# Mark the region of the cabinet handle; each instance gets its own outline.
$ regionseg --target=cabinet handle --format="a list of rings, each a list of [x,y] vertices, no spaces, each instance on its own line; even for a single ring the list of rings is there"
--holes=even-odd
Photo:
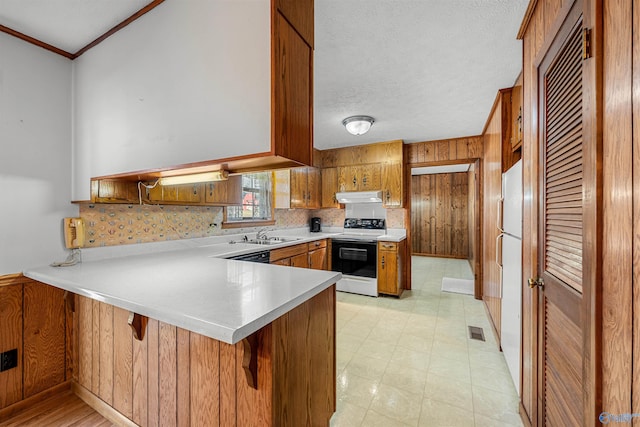
[[[390,198],[390,192],[387,188],[386,193],[386,201],[389,202]]]
[[[385,267],[385,258],[386,257],[382,256],[381,265],[383,270]]]
[[[193,186],[193,194],[196,195],[197,195],[197,187],[195,183]]]
[[[358,185],[357,184],[357,179],[355,175],[354,174],[353,180],[353,182],[352,180],[354,186]]]
[[[212,196],[214,187],[214,184],[212,183],[209,184],[210,196]]]
[[[363,184],[366,185],[367,181],[367,176],[364,176],[363,179]]]

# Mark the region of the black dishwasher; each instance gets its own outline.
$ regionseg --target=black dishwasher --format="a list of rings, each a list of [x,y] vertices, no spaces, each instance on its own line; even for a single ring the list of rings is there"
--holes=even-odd
[[[256,252],[247,254],[239,255],[227,258],[233,260],[238,260],[251,262],[264,263],[270,263],[270,251],[262,251],[260,252]]]

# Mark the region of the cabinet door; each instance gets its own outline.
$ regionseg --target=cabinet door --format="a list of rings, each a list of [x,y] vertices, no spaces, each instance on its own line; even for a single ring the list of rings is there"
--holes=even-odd
[[[291,267],[308,268],[309,266],[308,253],[303,253],[305,254],[300,254],[292,257],[290,258],[291,262],[290,265]]]
[[[518,149],[522,144],[522,128],[523,124],[522,117],[522,85],[518,85],[513,88],[511,95],[512,97],[512,110],[511,121],[512,125],[511,140],[511,146],[512,150]]]
[[[302,167],[300,168],[294,168],[290,170],[290,204],[291,208],[305,208],[307,205],[307,167]]]
[[[336,198],[336,193],[338,190],[338,168],[326,168],[321,170],[321,189],[322,202],[321,206],[324,208],[337,208],[340,206]]]
[[[320,169],[311,167],[307,168],[307,208],[321,208],[321,180]]]
[[[97,203],[138,203],[138,193],[137,182],[109,180],[92,180],[91,184],[92,188],[92,202]]]
[[[275,154],[308,165],[312,165],[313,137],[313,89],[312,80],[313,50],[289,24],[280,13],[276,12],[274,16],[275,39],[273,55],[273,83],[272,87],[273,117],[272,137]]]
[[[347,166],[343,167],[338,167],[338,174],[339,190],[340,192],[349,191],[357,191],[359,187],[359,170],[358,166]]]
[[[327,253],[326,240],[321,240],[315,242],[309,243],[309,268],[313,269],[324,270],[328,270],[328,262]]]
[[[394,295],[398,295],[399,293],[398,266],[397,247],[395,243],[384,243],[382,242],[378,244],[379,257],[378,255],[378,289],[379,293]]]
[[[177,185],[165,186],[157,185],[153,188],[149,189],[148,198],[150,202],[174,204],[185,203],[195,204],[203,202],[204,184],[184,184],[182,185]]]
[[[367,165],[363,165],[358,167],[359,186],[358,189],[360,191],[366,191],[381,190],[381,168],[379,164],[369,164]]]
[[[382,179],[383,203],[383,207],[394,208],[402,207],[403,201],[403,177],[402,164],[399,162],[393,162],[391,163],[384,163],[382,166]]]
[[[233,175],[228,178],[228,180],[211,182],[205,184],[205,203],[217,205],[238,205],[242,204],[242,175]]]
[[[277,265],[287,266],[291,266],[291,258],[285,258],[283,259],[278,260],[274,261],[271,261],[270,264]]]
[[[0,330],[0,352],[17,349],[17,367],[0,373],[0,383],[2,387],[0,394],[0,409],[22,400],[23,390],[22,370],[23,370],[22,344],[23,330],[23,285],[19,285],[0,286]]]

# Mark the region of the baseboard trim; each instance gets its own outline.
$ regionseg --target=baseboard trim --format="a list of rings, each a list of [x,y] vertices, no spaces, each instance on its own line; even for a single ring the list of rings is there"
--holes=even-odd
[[[520,401],[519,404],[519,414],[524,427],[532,427],[532,425],[527,413],[527,412],[524,407],[522,401]]]
[[[15,403],[0,410],[0,423],[12,417],[18,413],[30,407],[55,395],[71,390],[71,381],[66,381],[62,383]]]
[[[109,421],[121,427],[137,427],[139,426],[95,395],[80,385],[75,382],[72,382],[71,387],[74,393],[89,406]]]

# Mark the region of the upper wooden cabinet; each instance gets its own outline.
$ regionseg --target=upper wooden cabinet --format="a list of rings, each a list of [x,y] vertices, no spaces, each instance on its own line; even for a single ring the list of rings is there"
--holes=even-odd
[[[312,48],[314,47],[314,0],[275,0],[275,4],[277,9],[287,20],[303,38],[308,45]]]
[[[523,103],[522,96],[522,73],[516,82],[516,85],[512,88],[511,97],[511,139],[510,143],[512,151],[518,150],[522,146],[523,130],[523,114],[522,107]]]
[[[198,204],[204,202],[204,184],[199,183],[197,184],[187,184],[163,186],[159,184],[148,190],[148,201],[153,203],[174,204],[186,203],[187,204]]]
[[[320,192],[320,170],[312,167],[295,168],[290,170],[290,208],[319,208],[321,203]]]
[[[272,142],[275,154],[307,165],[312,165],[313,143],[313,86],[312,82],[313,68],[313,50],[280,13],[275,13],[275,48],[272,67],[273,81],[272,89],[273,93],[272,100],[273,110]]]
[[[342,167],[338,167],[338,186],[340,191],[362,191],[381,190],[381,169],[380,164],[366,164],[364,165],[358,165]]]
[[[338,179],[338,168],[323,168],[321,171],[321,193],[322,199],[321,208],[339,208],[340,205],[336,198],[336,194],[339,190]]]
[[[402,162],[382,163],[382,180],[383,202],[383,206],[389,208],[399,208],[403,206],[404,196],[404,178]]]
[[[129,181],[107,180],[91,180],[91,203],[138,203],[139,199],[137,184],[137,182]]]
[[[171,185],[167,186],[156,185],[156,186],[147,190],[146,200],[151,203],[164,204],[208,205],[223,206],[234,205],[238,205],[242,203],[242,175],[229,176],[228,180],[194,184]]]
[[[323,179],[322,207],[338,207],[339,205],[335,199],[335,191],[382,191],[383,206],[387,208],[401,208],[404,204],[404,199],[403,144],[401,140],[350,147],[326,150],[319,153]],[[333,185],[337,180],[337,190]]]
[[[229,177],[228,180],[205,183],[205,203],[215,205],[242,205],[242,175],[234,175]]]

